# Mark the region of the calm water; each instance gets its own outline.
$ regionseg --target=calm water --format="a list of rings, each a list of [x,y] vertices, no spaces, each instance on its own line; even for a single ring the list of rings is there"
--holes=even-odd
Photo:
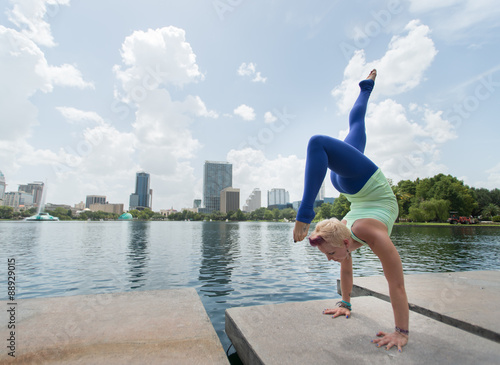
[[[293,244],[292,238],[293,224],[287,223],[162,222],[0,222],[0,272],[6,272],[8,258],[15,258],[18,299],[143,290],[150,290],[192,287],[196,288],[226,351],[230,344],[224,332],[224,310],[229,307],[266,304],[317,299],[338,298],[336,291],[336,280],[339,276],[339,264],[327,261],[324,255],[305,242]],[[500,227],[455,226],[445,227],[413,227],[395,226],[392,238],[400,253],[406,274],[432,272],[500,269]],[[363,248],[353,253],[355,276],[382,275],[381,264],[368,248]],[[0,292],[0,300],[7,300],[7,290],[5,286]]]

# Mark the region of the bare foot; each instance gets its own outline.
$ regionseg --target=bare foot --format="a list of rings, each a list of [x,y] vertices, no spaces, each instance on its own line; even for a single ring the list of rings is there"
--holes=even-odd
[[[373,69],[370,73],[368,77],[367,78],[367,79],[371,79],[371,80],[375,81],[376,75],[377,77],[377,73],[376,69]]]
[[[310,224],[307,224],[296,220],[293,235],[294,242],[298,242],[303,240],[307,235],[309,228]]]

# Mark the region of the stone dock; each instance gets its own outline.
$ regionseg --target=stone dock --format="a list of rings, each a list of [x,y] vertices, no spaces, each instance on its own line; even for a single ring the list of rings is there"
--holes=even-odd
[[[1,302],[1,329],[0,364],[120,364],[199,364],[228,365],[229,361],[199,297],[194,288],[172,290],[150,291],[18,300],[15,306],[10,305],[5,301]],[[10,314],[5,309],[15,308],[14,316],[15,326],[15,358],[9,356],[8,340],[11,335],[7,325]]]
[[[387,364],[391,363],[412,364],[500,364],[500,271],[479,271],[436,274],[418,274],[404,276],[410,304],[410,341],[400,354],[395,348],[388,351],[384,347],[378,348],[371,342],[379,331],[392,332],[394,327],[392,307],[388,301],[387,281],[384,277],[354,278],[353,311],[350,318],[340,317],[333,319],[331,315],[323,315],[322,310],[332,308],[339,299],[324,300],[227,309],[226,314],[226,332],[244,364]]]
[[[323,310],[334,306],[338,299],[283,303],[271,305],[231,308],[226,311],[226,332],[244,364],[386,364],[390,363],[413,364],[500,364],[500,271],[477,271],[470,272],[406,275],[405,279],[410,305],[410,341],[401,354],[394,349],[377,348],[371,341],[378,331],[391,331],[394,325],[391,305],[388,301],[387,284],[384,277],[355,278],[352,303],[354,311],[349,319],[322,314]],[[21,299],[12,304],[8,301],[0,301],[0,337],[4,343],[0,346],[0,364],[230,364],[195,288],[29,299]],[[10,322],[16,325],[14,329],[7,328]],[[15,359],[8,354],[15,350]]]

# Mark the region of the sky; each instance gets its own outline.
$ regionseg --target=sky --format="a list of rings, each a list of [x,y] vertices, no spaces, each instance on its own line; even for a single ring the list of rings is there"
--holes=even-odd
[[[500,133],[500,7],[492,0],[393,0],[389,1],[275,0],[145,0],[141,1],[89,0],[11,0],[3,2],[0,16],[0,170],[5,176],[8,191],[16,191],[18,185],[40,180],[47,183],[47,203],[75,205],[89,195],[106,195],[109,203],[123,203],[127,210],[137,171],[150,172],[154,210],[192,208],[194,199],[202,199],[204,161],[227,161],[233,164],[233,187],[240,189],[241,206],[256,187],[262,190],[262,205],[267,205],[266,192],[274,187],[289,190],[291,201],[301,200],[307,143],[312,135],[321,134],[343,139],[348,131],[348,113],[358,93],[358,84],[374,67],[379,71],[366,116],[367,144],[365,152],[394,184],[401,180],[431,177],[439,173],[450,174],[477,188],[500,189],[500,161],[498,149]],[[325,196],[339,196],[327,180]]]

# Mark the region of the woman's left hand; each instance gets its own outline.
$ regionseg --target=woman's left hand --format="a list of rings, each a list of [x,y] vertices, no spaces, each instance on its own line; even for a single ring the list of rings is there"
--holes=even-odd
[[[381,338],[378,338],[371,341],[376,344],[378,348],[379,347],[386,345],[386,350],[388,350],[394,346],[397,346],[399,352],[402,352],[402,347],[406,345],[408,341],[408,336],[396,331],[392,333],[388,333],[380,331],[376,335]]]

